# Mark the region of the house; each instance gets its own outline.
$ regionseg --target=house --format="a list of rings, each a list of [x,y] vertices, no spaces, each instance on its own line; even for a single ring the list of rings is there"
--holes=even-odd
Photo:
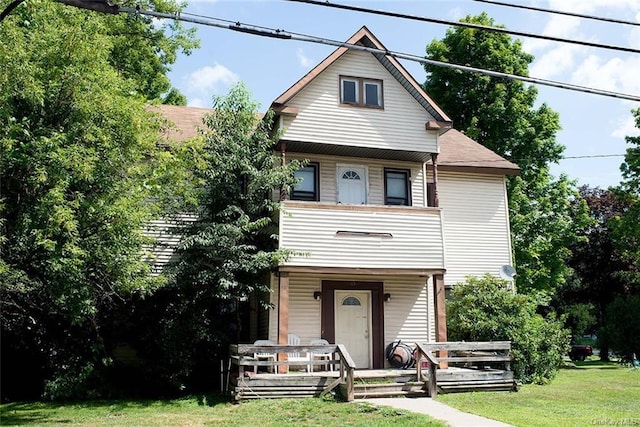
[[[296,173],[301,181],[282,202],[279,224],[279,246],[296,251],[271,277],[271,299],[274,309],[252,317],[252,335],[286,345],[288,334],[297,334],[304,344],[317,337],[345,345],[358,368],[385,368],[385,347],[394,341],[421,342],[446,341],[445,290],[469,275],[498,274],[501,267],[512,262],[505,176],[518,173],[518,167],[453,129],[449,118],[396,59],[391,56],[340,47],[276,99],[270,107],[277,113],[276,123],[282,134],[277,150],[286,159],[309,159],[308,165]],[[162,106],[163,113],[188,135],[205,110]],[[387,50],[365,26],[346,42]]]

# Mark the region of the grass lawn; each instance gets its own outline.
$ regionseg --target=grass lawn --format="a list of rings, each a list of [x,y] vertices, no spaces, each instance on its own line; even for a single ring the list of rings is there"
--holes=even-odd
[[[218,397],[210,399],[193,397],[176,400],[152,401],[93,401],[81,403],[16,403],[0,405],[0,425],[19,425],[42,426],[52,425],[79,426],[250,426],[254,427],[294,425],[301,426],[416,426],[444,427],[445,424],[425,416],[388,408],[381,408],[362,403],[355,404],[327,401],[320,399],[283,399],[247,401],[237,405],[230,404],[228,399]]]
[[[172,400],[145,401],[135,400],[107,401],[91,401],[75,403],[15,403],[0,405],[0,425],[29,425],[34,426],[55,425],[84,426],[250,426],[255,427],[292,425],[303,426],[445,426],[439,422],[423,416],[389,408],[383,408],[361,403],[350,404],[319,399],[256,400],[233,405],[226,398],[218,396],[209,398],[195,397]],[[466,393],[439,395],[438,400],[461,410],[505,422],[517,426],[640,426],[640,370],[631,370],[614,363],[589,362],[577,362],[575,367],[563,369],[551,383],[545,386],[525,385],[516,393]]]
[[[517,426],[618,426],[640,426],[640,369],[633,370],[614,363],[605,363],[597,361],[576,362],[576,367],[562,369],[551,383],[543,386],[535,385],[525,385],[516,393],[467,393],[439,395],[438,400],[461,410],[505,422]]]

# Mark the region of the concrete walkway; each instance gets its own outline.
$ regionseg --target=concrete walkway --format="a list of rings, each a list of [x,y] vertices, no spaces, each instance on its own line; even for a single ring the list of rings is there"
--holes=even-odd
[[[479,416],[466,413],[434,400],[430,398],[380,398],[376,399],[368,399],[358,400],[355,402],[367,402],[374,405],[387,406],[427,415],[431,417],[445,422],[452,427],[510,427],[509,424],[504,423]]]

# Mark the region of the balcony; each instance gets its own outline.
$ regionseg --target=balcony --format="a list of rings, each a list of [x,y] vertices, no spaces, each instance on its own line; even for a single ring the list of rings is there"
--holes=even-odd
[[[282,267],[308,267],[362,269],[386,269],[420,271],[440,270],[444,268],[444,249],[442,233],[442,212],[439,208],[366,205],[345,205],[311,202],[285,201],[280,214],[279,237],[280,247],[295,252]]]

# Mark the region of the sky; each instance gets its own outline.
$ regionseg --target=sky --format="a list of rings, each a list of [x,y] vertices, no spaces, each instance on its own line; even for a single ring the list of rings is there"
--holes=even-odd
[[[170,76],[173,85],[186,95],[190,106],[210,107],[214,96],[223,95],[238,81],[244,82],[263,111],[281,94],[335,49],[331,46],[261,37],[214,27],[195,25],[202,46],[189,56],[181,55],[173,66]],[[449,26],[276,0],[190,0],[185,12],[341,41],[345,41],[365,24],[389,50],[423,56],[427,44],[435,39],[442,39]],[[511,30],[640,49],[640,26],[618,24],[488,4],[470,0],[399,0],[393,1],[335,0],[331,2],[453,21],[484,12]],[[565,148],[564,157],[623,155],[627,147],[625,136],[639,135],[630,110],[640,107],[640,103],[538,85],[538,105],[544,103],[559,114],[562,128],[556,138]],[[529,69],[529,76],[640,96],[640,54],[617,51],[521,37],[524,50],[536,56]],[[554,175],[566,174],[578,184],[604,188],[617,185],[622,178],[619,169],[623,156],[564,159],[550,169]],[[512,3],[556,10],[563,10],[595,16],[640,22],[640,0],[507,0]],[[399,60],[418,82],[424,82],[427,74],[419,63]]]

